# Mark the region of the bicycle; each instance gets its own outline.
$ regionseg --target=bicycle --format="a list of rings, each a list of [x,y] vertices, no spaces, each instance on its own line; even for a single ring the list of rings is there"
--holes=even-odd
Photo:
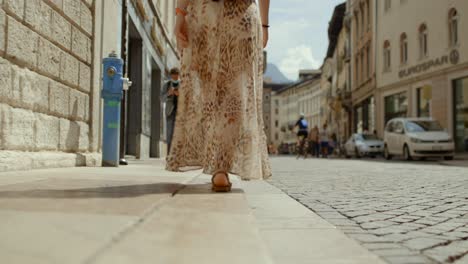
[[[306,160],[308,152],[307,154],[308,147],[307,144],[307,137],[303,135],[302,135],[298,136],[297,152],[297,155],[296,160],[297,158],[298,160],[301,155],[304,156],[304,160],[305,158]]]

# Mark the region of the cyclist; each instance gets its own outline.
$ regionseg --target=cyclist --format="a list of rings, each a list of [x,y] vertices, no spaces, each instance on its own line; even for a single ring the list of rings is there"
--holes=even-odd
[[[308,136],[308,123],[306,119],[305,118],[305,114],[301,112],[299,120],[296,122],[295,127],[299,127],[299,129],[297,133],[298,141],[298,147],[299,147],[297,159],[301,155],[307,156],[307,148],[306,143]]]

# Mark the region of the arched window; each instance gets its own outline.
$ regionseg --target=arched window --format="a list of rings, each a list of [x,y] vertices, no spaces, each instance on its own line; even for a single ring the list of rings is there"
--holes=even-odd
[[[384,43],[384,54],[383,52],[384,60],[383,58],[384,64],[384,71],[389,71],[391,68],[391,46],[389,41],[387,39]]]
[[[371,78],[371,69],[370,71],[371,63],[371,58],[370,45],[368,45],[366,49],[366,55],[367,53],[366,59],[367,57],[366,66],[367,64],[366,69],[367,78]]]
[[[360,36],[360,17],[358,12],[355,12],[356,29],[356,37],[359,38]]]
[[[406,64],[408,61],[408,41],[406,33],[402,33],[400,37],[400,60],[401,64]]]
[[[360,57],[358,53],[355,58],[355,68],[354,66],[355,72],[354,70],[355,74],[355,78],[357,84],[358,83],[359,85],[360,81],[359,68],[359,59]]]
[[[384,4],[384,8],[385,12],[389,11],[391,8],[391,0],[385,0]]]
[[[360,67],[361,83],[362,83],[366,81],[367,77],[364,70],[365,64],[364,66],[365,62],[365,58],[364,49],[361,53],[360,63]]]
[[[371,26],[370,5],[370,4],[369,0],[367,0],[365,5],[366,7],[367,24],[367,30],[369,31]]]
[[[450,44],[452,47],[457,45],[459,40],[458,31],[458,22],[459,24],[458,14],[457,10],[453,8],[453,9],[450,10],[449,15],[449,24]]]
[[[365,26],[365,17],[363,5],[361,3],[359,10],[360,8],[360,15],[361,19],[360,17],[361,26],[360,24],[361,29],[360,29],[362,36],[364,35],[366,31]]]
[[[426,24],[422,24],[419,28],[419,39],[420,53],[420,57],[421,59],[427,57],[428,53],[428,30]]]

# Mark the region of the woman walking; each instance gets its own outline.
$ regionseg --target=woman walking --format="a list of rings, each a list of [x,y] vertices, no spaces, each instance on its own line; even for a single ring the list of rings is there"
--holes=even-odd
[[[231,190],[228,173],[236,174],[245,180],[267,178],[272,175],[268,159],[266,138],[262,116],[263,51],[268,39],[268,18],[269,0],[259,0],[258,6],[254,0],[178,0],[177,8],[176,35],[179,48],[182,54],[181,61],[181,83],[175,129],[171,150],[167,160],[167,170],[179,171],[185,167],[202,167],[204,172],[212,175],[212,190],[219,192],[226,192]]]

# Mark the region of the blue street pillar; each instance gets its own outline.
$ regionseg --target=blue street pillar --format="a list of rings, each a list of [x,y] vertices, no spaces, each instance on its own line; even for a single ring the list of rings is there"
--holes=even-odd
[[[116,167],[119,165],[120,125],[121,102],[123,95],[123,89],[127,90],[131,83],[127,78],[123,78],[123,60],[116,55],[114,51],[108,57],[103,59],[103,88],[101,92],[101,96],[104,100],[104,121],[103,126],[102,165]]]

